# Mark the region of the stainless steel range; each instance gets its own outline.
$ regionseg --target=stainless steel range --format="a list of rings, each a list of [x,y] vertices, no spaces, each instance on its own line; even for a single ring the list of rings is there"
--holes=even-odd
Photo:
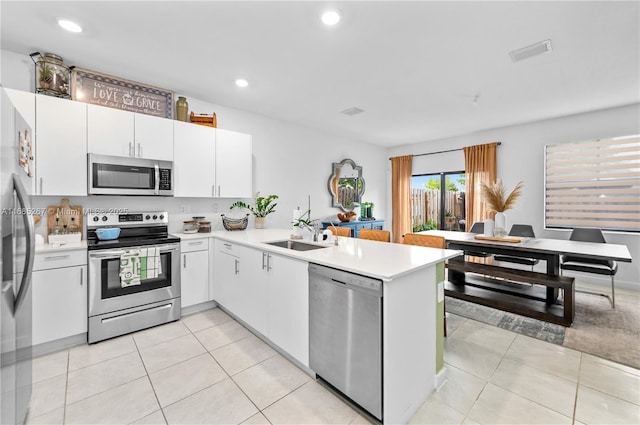
[[[92,343],[179,319],[181,310],[180,289],[180,239],[168,234],[168,212],[149,212],[94,214],[89,214],[87,218],[88,266],[89,277],[88,314],[88,342]],[[119,237],[113,240],[98,240],[97,231],[106,227],[117,227],[121,229]]]

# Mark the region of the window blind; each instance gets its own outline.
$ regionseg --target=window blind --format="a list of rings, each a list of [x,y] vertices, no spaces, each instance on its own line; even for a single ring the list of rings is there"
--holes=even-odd
[[[640,232],[640,135],[628,136],[556,145],[545,146],[545,228],[595,227],[611,231]]]

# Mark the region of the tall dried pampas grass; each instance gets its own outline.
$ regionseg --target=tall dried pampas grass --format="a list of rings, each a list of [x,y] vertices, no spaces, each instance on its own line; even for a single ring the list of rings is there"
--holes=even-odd
[[[499,178],[494,184],[482,184],[482,193],[485,201],[490,211],[503,212],[514,207],[517,200],[522,194],[523,181],[518,182],[514,188],[508,196],[506,196],[506,191],[502,182]]]

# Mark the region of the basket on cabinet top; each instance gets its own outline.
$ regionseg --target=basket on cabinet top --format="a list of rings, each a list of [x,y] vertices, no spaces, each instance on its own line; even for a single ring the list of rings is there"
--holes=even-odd
[[[223,225],[225,229],[229,231],[240,230],[244,230],[247,229],[249,213],[243,218],[238,219],[226,217],[224,214],[221,214],[222,220]]]

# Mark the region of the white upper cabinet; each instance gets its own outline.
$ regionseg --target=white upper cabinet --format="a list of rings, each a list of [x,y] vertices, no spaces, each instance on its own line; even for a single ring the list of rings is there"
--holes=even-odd
[[[215,138],[216,130],[211,127],[196,125],[190,123],[175,121],[174,126],[174,197],[212,197],[216,195],[215,190]]]
[[[35,147],[36,167],[36,195],[71,196],[87,196],[87,104],[80,102],[76,102],[44,95],[36,95],[36,143]]]
[[[252,191],[252,136],[247,134],[239,133],[226,130],[216,129],[216,179],[217,191],[216,195],[219,197],[227,197],[250,198],[253,196]]]
[[[33,93],[4,88],[5,91],[9,97],[13,105],[22,117],[31,128],[35,130],[35,94]]]
[[[169,161],[173,161],[173,120],[142,114],[134,113],[135,129],[136,157],[146,158]]]
[[[93,105],[88,105],[87,119],[88,141],[88,152],[98,154],[118,156],[133,156],[134,146],[134,114],[130,112],[117,109]]]
[[[87,121],[88,135],[88,152],[98,154],[134,157],[173,161],[173,120],[111,108],[94,105],[88,105],[88,117]]]
[[[246,134],[183,122],[174,121],[174,162],[175,182],[174,197],[212,197],[235,198],[252,198],[252,136]]]

